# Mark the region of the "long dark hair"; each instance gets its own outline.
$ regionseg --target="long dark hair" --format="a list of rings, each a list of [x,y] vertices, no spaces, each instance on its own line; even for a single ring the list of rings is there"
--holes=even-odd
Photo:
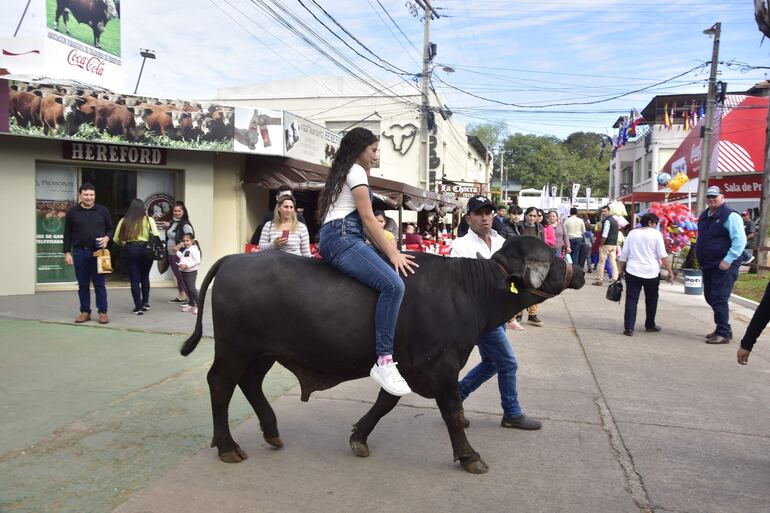
[[[138,240],[137,239],[142,230],[146,215],[145,206],[144,202],[136,197],[131,202],[122,221],[121,229],[119,235],[121,240],[125,242]]]
[[[369,130],[361,127],[356,127],[346,134],[341,140],[340,145],[332,161],[331,167],[324,187],[321,192],[318,203],[318,209],[316,213],[318,221],[322,223],[330,207],[337,199],[342,189],[350,169],[364,150],[370,145],[378,141],[377,137]]]
[[[182,237],[184,233],[184,225],[186,224],[190,226],[194,233],[194,229],[189,219],[189,215],[186,206],[183,201],[178,201],[174,202],[174,207],[179,207],[183,209],[183,214],[179,221],[175,221],[172,216],[172,221],[177,223],[175,229],[175,240],[177,244],[181,242]]]

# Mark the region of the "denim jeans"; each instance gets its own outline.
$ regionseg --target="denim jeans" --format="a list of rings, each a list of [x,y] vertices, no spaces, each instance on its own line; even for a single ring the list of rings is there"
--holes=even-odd
[[[505,334],[505,327],[502,326],[481,335],[476,342],[482,361],[475,367],[457,384],[463,401],[476,389],[496,374],[498,375],[498,383],[504,417],[513,418],[523,415],[518,399],[516,376],[518,365],[515,355]]]
[[[572,262],[581,266],[582,269],[581,255],[583,248],[584,242],[582,237],[578,238],[570,238],[569,241],[570,245]]]
[[[325,261],[341,272],[378,291],[379,295],[375,312],[375,348],[378,356],[393,354],[395,330],[400,306],[404,293],[404,283],[393,267],[382,258],[365,240],[363,225],[356,211],[343,218],[327,222],[321,227],[319,252]]]
[[[711,307],[714,313],[714,321],[716,325],[716,334],[721,336],[726,337],[732,334],[732,330],[729,322],[729,313],[728,304],[730,295],[732,292],[733,286],[738,277],[741,258],[739,258],[726,270],[722,270],[718,268],[708,269],[702,269],[702,275],[703,289],[705,300]]]
[[[139,308],[149,303],[150,285],[149,276],[153,261],[146,258],[145,253],[145,243],[141,242],[139,243],[129,243],[124,246],[122,252],[123,259],[129,274],[131,288],[131,292],[135,308]]]
[[[108,309],[106,286],[105,285],[105,275],[97,273],[96,257],[93,256],[93,250],[85,249],[73,248],[72,252],[73,264],[78,284],[78,293],[80,304],[80,311],[89,313],[91,312],[90,293],[90,283],[93,282],[96,300],[97,309],[99,313],[107,313]]]
[[[655,319],[659,294],[659,289],[660,281],[658,277],[649,279],[641,278],[627,272],[625,273],[626,289],[626,294],[624,320],[624,329],[629,330],[634,330],[636,320],[637,306],[642,288],[644,288],[646,317],[645,322],[645,328],[650,328],[655,327]]]

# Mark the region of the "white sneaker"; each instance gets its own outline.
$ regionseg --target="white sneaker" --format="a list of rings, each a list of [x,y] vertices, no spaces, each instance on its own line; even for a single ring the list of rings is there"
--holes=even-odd
[[[375,363],[370,372],[370,376],[387,392],[395,396],[403,396],[411,393],[411,390],[406,382],[402,377],[397,369],[397,364],[394,362],[379,366]]]

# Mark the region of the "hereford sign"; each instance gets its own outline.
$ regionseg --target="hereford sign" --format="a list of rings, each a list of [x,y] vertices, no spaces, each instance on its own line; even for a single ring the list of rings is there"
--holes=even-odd
[[[482,186],[479,184],[439,184],[439,193],[456,198],[470,198],[474,196],[482,194]]]
[[[108,144],[62,141],[63,159],[92,162],[149,165],[166,165],[166,149]]]

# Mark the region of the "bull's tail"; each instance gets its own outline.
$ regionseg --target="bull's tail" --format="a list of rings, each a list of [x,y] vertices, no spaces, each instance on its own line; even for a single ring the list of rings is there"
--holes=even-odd
[[[198,311],[194,330],[190,337],[184,342],[180,350],[181,356],[188,356],[197,346],[202,336],[202,320],[204,309],[206,293],[208,287],[215,276],[220,266],[227,257],[227,256],[221,258],[211,267],[204,280],[199,291],[198,302]]]

